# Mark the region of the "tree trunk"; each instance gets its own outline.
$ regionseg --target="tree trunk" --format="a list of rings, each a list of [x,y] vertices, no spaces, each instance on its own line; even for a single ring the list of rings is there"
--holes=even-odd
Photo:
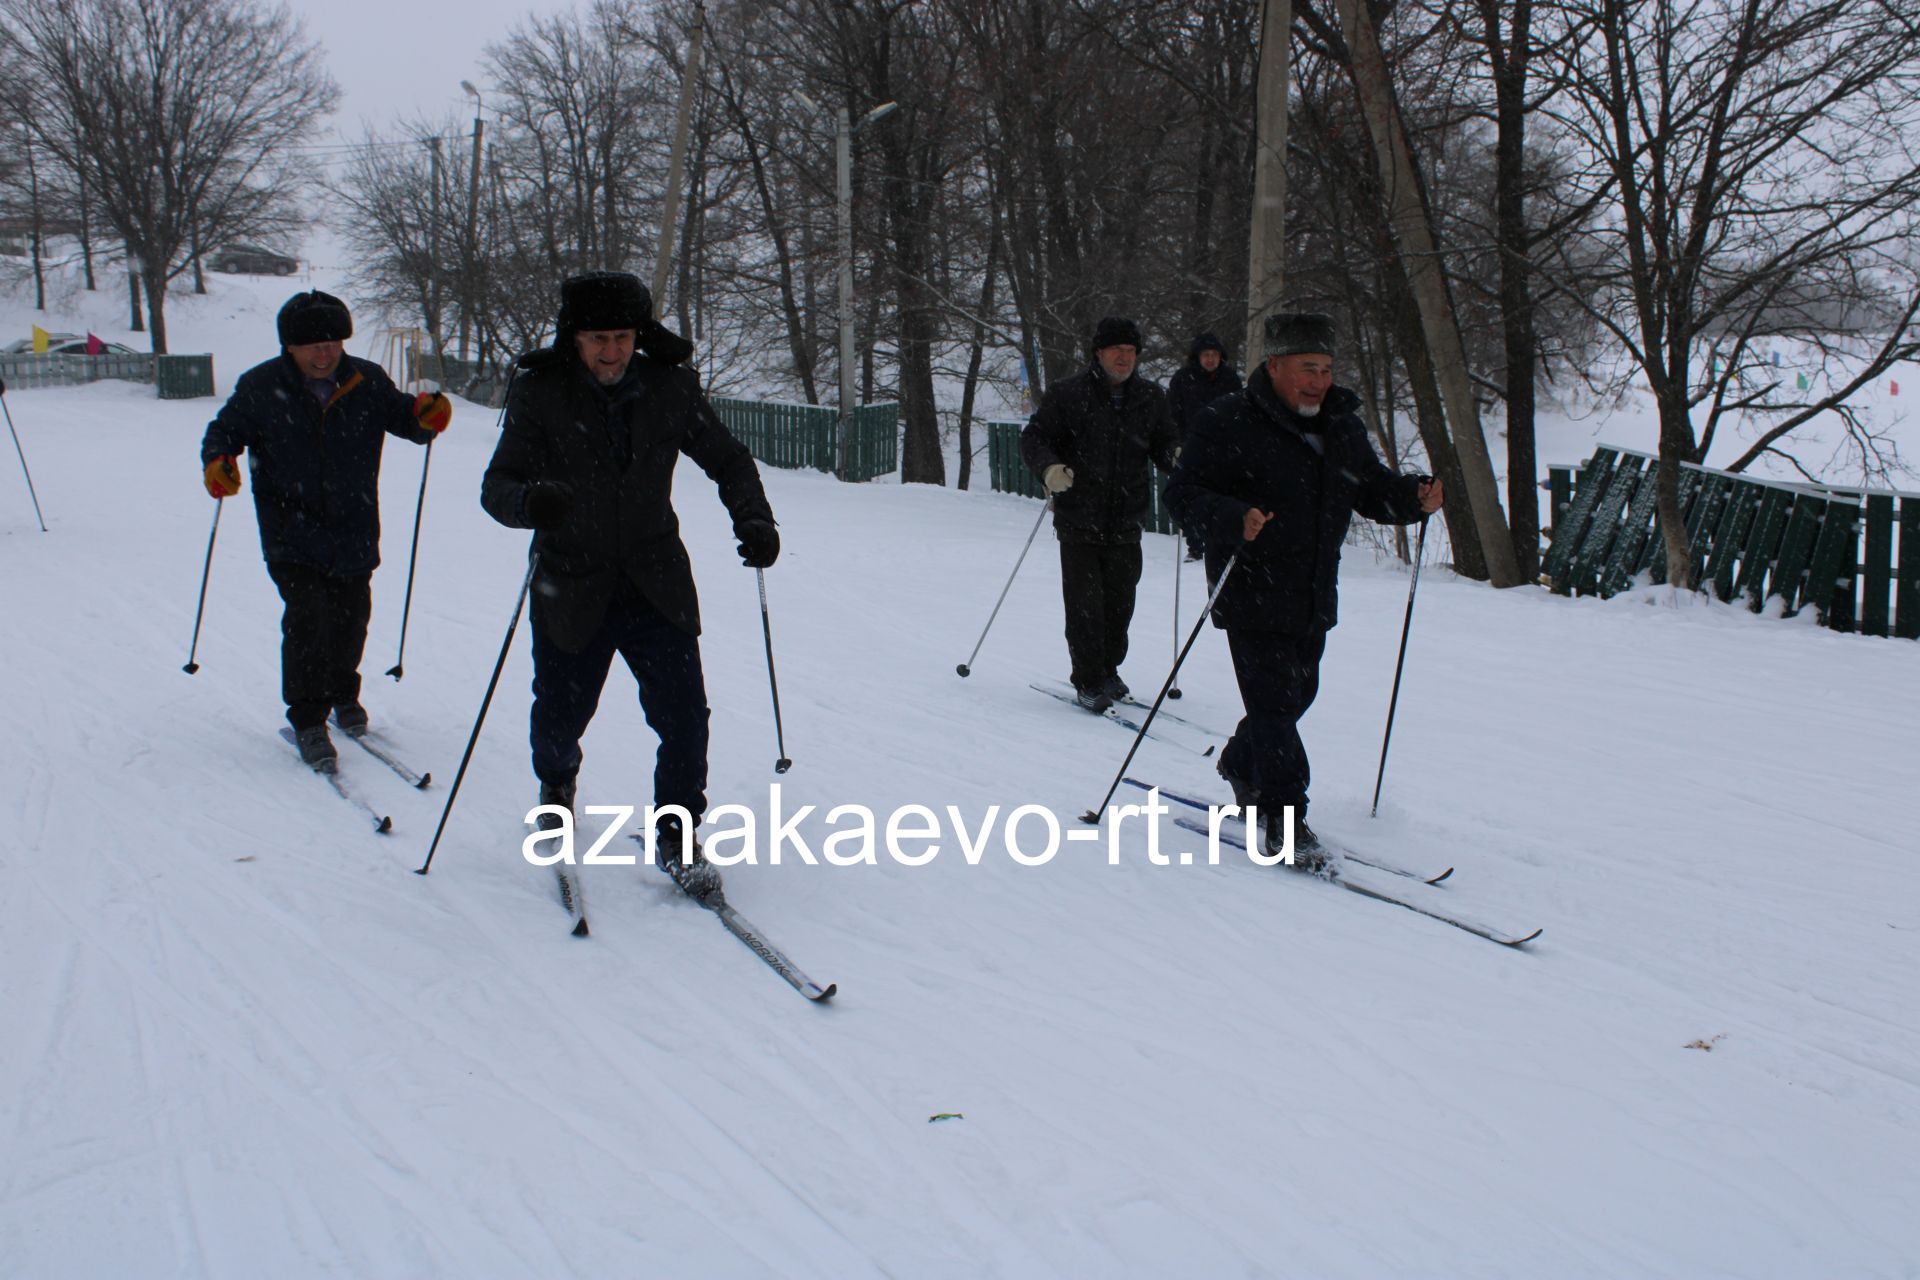
[[[1391,198],[1390,216],[1424,331],[1437,366],[1437,373],[1490,581],[1498,588],[1523,583],[1499,497],[1499,488],[1481,427],[1456,318],[1452,309],[1420,180],[1399,115],[1387,69],[1366,0],[1339,0],[1339,9],[1352,60],[1352,72],[1383,183]]]
[[[1679,493],[1680,467],[1694,444],[1690,418],[1684,402],[1676,405],[1663,402],[1660,406],[1661,422],[1659,456],[1656,474],[1656,504],[1657,524],[1665,545],[1668,584],[1676,589],[1691,590],[1695,587],[1694,571]]]
[[[994,233],[990,234],[981,290],[972,331],[958,422],[958,468],[957,489],[969,490],[972,468],[971,425],[985,340],[984,318],[992,311],[999,242],[997,224]]]
[[[1537,346],[1531,297],[1530,242],[1525,210],[1525,155],[1527,66],[1530,43],[1531,0],[1513,2],[1511,47],[1504,47],[1499,32],[1498,3],[1482,0],[1496,96],[1495,209],[1500,271],[1499,287],[1506,368],[1507,499],[1512,542],[1518,571],[1529,581],[1538,577],[1540,526],[1535,438]]]
[[[151,259],[142,259],[141,276],[145,288],[150,336],[150,347],[154,354],[166,354],[168,350],[165,319],[166,274],[164,264],[156,267]]]
[[[140,278],[136,262],[129,248],[128,255],[128,272],[130,319],[129,327],[132,332],[145,332],[145,326],[142,309]]]

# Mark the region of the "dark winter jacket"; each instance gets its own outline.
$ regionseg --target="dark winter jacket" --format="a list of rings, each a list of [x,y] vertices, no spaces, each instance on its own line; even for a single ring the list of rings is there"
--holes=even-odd
[[[1215,400],[1242,390],[1243,382],[1238,372],[1226,362],[1224,347],[1213,334],[1203,332],[1193,341],[1188,362],[1171,376],[1166,391],[1172,414],[1182,440],[1200,412]],[[1222,362],[1210,375],[1200,364],[1200,353],[1206,350],[1221,352]]]
[[[1316,418],[1302,418],[1284,406],[1266,376],[1255,376],[1242,394],[1215,402],[1195,420],[1164,498],[1182,525],[1204,529],[1209,583],[1216,583],[1230,555],[1239,556],[1212,614],[1218,627],[1299,635],[1333,627],[1337,620],[1337,576],[1343,540],[1354,512],[1383,523],[1412,523],[1421,517],[1417,487],[1424,477],[1391,473],[1377,459],[1357,411],[1359,398],[1346,388],[1333,387]],[[1244,539],[1245,513],[1255,506],[1273,516],[1251,543]]]
[[[481,504],[497,521],[512,528],[528,528],[524,499],[530,483],[556,481],[570,489],[572,507],[561,527],[537,533],[532,546],[542,559],[533,591],[533,622],[563,650],[577,653],[593,639],[623,573],[654,607],[688,634],[700,634],[698,602],[691,567],[671,501],[672,474],[683,452],[714,480],[736,527],[748,519],[773,520],[754,460],[717,418],[691,369],[636,353],[619,385],[603,390],[573,350],[555,347],[524,357],[508,397],[501,437],[483,479]]]
[[[1163,389],[1137,373],[1122,384],[1123,400],[1118,412],[1113,407],[1110,382],[1096,362],[1088,371],[1051,386],[1021,435],[1021,457],[1036,476],[1042,477],[1049,466],[1061,462],[1074,472],[1073,486],[1053,499],[1056,534],[1062,542],[1113,544],[1138,542],[1149,509],[1150,461],[1170,472],[1177,439]]]
[[[397,389],[379,364],[343,355],[338,389],[323,408],[290,356],[283,354],[245,372],[203,437],[202,467],[218,457],[246,455],[265,560],[306,565],[340,577],[371,572],[379,563],[378,473],[386,434],[423,444],[434,436],[413,417],[413,398]]]

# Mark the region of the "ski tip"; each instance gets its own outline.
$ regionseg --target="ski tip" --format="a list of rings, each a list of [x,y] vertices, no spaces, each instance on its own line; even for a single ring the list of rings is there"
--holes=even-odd
[[[1544,927],[1536,929],[1530,933],[1522,937],[1510,939],[1503,939],[1506,945],[1516,948],[1532,942],[1542,935],[1544,931]]]
[[[390,816],[383,815],[378,818],[375,829],[378,834],[390,834],[392,830],[392,821]]]
[[[1449,879],[1454,872],[1454,868],[1449,867],[1439,874],[1426,879],[1425,883],[1432,885],[1437,885]]]
[[[1211,757],[1214,753],[1217,744],[1210,744],[1203,753],[1203,757]]]
[[[569,935],[578,938],[585,938],[590,936],[590,931],[587,919],[583,915],[571,931]]]
[[[809,983],[809,988],[805,993],[810,1000],[816,1003],[825,1003],[831,1000],[837,992],[837,984],[830,984],[823,989],[816,984]]]
[[[417,789],[425,789],[431,784],[432,776],[430,772],[422,774],[418,782],[414,784]]]

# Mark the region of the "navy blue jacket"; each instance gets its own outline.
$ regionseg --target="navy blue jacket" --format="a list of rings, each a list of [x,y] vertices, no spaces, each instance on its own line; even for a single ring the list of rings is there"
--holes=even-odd
[[[1174,373],[1167,384],[1166,392],[1171,410],[1183,442],[1187,432],[1202,410],[1219,398],[1242,391],[1243,383],[1239,373],[1223,361],[1211,375],[1200,365],[1196,349],[1187,363]]]
[[[1383,523],[1410,524],[1422,518],[1417,488],[1424,477],[1391,473],[1379,460],[1357,413],[1358,397],[1350,390],[1334,386],[1314,419],[1301,418],[1281,402],[1264,372],[1257,372],[1241,394],[1214,401],[1191,424],[1178,466],[1165,489],[1165,501],[1184,526],[1204,530],[1208,583],[1216,583],[1230,555],[1240,556],[1212,612],[1217,627],[1303,636],[1337,623],[1337,578],[1342,545],[1354,512]],[[1255,506],[1273,516],[1252,542],[1244,540],[1245,513]]]
[[[565,652],[581,652],[597,631],[623,574],[667,619],[689,634],[700,634],[698,602],[691,567],[671,498],[675,464],[683,452],[714,480],[736,527],[748,519],[773,520],[752,454],[722,425],[702,391],[696,374],[683,365],[636,352],[620,384],[603,390],[573,351],[555,347],[523,356],[507,400],[501,436],[482,483],[482,507],[504,526],[530,528],[525,511],[526,491],[536,481],[557,481],[570,489],[571,508],[562,526],[535,534],[532,548],[541,555],[539,579],[533,586],[533,622]]]
[[[1064,464],[1074,472],[1073,486],[1053,498],[1055,532],[1061,542],[1105,544],[1137,543],[1150,506],[1150,461],[1169,472],[1177,441],[1164,390],[1136,372],[1124,383],[1121,407],[1113,408],[1110,382],[1097,362],[1086,371],[1051,386],[1021,435],[1021,457],[1038,478],[1054,463]]]
[[[379,364],[343,355],[339,389],[323,409],[290,356],[283,354],[245,372],[203,437],[202,467],[217,457],[246,455],[265,560],[306,565],[340,577],[371,572],[379,563],[378,473],[386,434],[425,445],[434,435],[414,419],[413,398],[397,388]]]

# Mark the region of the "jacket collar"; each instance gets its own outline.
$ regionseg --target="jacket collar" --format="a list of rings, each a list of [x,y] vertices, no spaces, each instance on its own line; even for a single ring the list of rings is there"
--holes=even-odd
[[[1338,385],[1333,386],[1323,401],[1320,413],[1311,418],[1302,417],[1284,404],[1273,388],[1272,381],[1262,366],[1247,382],[1244,394],[1269,418],[1299,434],[1319,433],[1329,420],[1352,413],[1359,407],[1359,398],[1352,390]]]

